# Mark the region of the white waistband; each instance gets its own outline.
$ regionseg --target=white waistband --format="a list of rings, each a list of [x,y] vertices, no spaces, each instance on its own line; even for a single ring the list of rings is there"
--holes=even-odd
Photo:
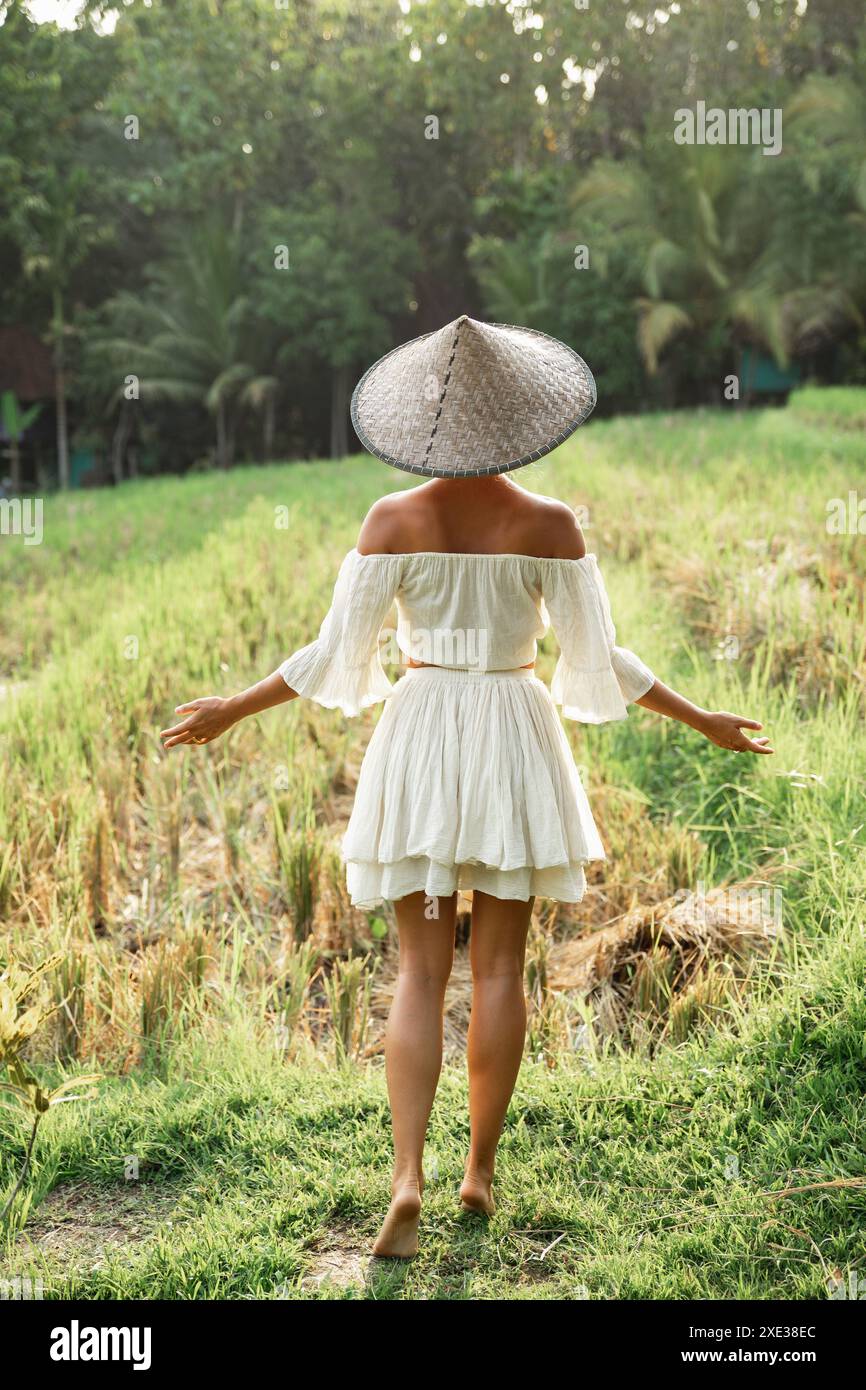
[[[504,670],[487,671],[476,668],[449,668],[430,665],[431,666],[408,667],[404,675],[413,679],[435,680],[459,683],[476,681],[483,682],[518,679],[536,679],[534,668],[528,667],[513,668]]]

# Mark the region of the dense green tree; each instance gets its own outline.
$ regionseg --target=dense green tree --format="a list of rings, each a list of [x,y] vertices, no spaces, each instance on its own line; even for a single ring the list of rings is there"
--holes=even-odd
[[[789,171],[784,167],[776,174],[759,152],[713,147],[665,150],[646,164],[599,161],[576,193],[581,208],[599,213],[605,224],[608,245],[622,236],[635,246],[639,261],[642,293],[637,298],[639,344],[650,374],[655,373],[666,347],[680,334],[691,334],[695,348],[704,350],[714,331],[734,342],[738,336],[764,347],[783,365],[801,350],[816,327],[826,334],[858,322],[859,310],[837,263],[801,276],[790,258],[790,227],[784,215],[784,187]]]
[[[74,309],[70,308],[80,284],[79,272],[112,237],[112,223],[101,214],[100,201],[107,191],[105,174],[98,161],[100,142],[94,110],[115,72],[115,49],[92,29],[86,6],[80,31],[60,33],[51,25],[35,25],[18,3],[6,7],[2,32],[5,59],[0,68],[0,181],[3,189],[0,211],[0,231],[18,273],[35,287],[30,303],[39,327],[47,329],[54,351],[56,433],[59,485],[69,486],[69,456],[67,413],[68,342],[74,331]]]
[[[681,0],[580,5],[573,0],[363,0],[135,0],[115,8],[88,0],[73,31],[37,24],[12,0],[0,15],[0,323],[35,326],[55,347],[59,473],[67,475],[66,395],[73,425],[101,437],[119,480],[130,441],[151,432],[159,465],[187,466],[214,433],[218,459],[348,449],[347,392],[356,373],[397,341],[435,328],[460,313],[526,322],[571,341],[592,363],[608,410],[708,397],[743,342],[858,380],[863,376],[866,49],[857,0]],[[675,112],[700,100],[722,107],[782,108],[784,151],[773,160],[751,150],[678,147],[672,141]],[[141,403],[117,393],[128,373],[142,378]]]
[[[238,234],[215,222],[191,229],[173,254],[152,269],[144,292],[123,291],[106,305],[102,335],[94,329],[94,348],[116,365],[118,405],[132,388],[143,402],[201,403],[215,421],[215,456],[218,467],[229,468],[234,458],[238,424],[244,407],[265,408],[279,386],[276,376],[257,370],[256,334],[244,280]]]

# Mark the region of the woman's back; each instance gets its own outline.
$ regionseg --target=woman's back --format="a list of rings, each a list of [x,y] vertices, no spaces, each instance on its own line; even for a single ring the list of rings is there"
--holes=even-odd
[[[571,508],[558,500],[530,493],[503,475],[493,478],[463,479],[440,479],[381,498],[369,512],[361,530],[357,547],[361,553],[407,554],[419,551],[464,554],[522,554],[534,556],[578,559],[586,553],[582,533]]]

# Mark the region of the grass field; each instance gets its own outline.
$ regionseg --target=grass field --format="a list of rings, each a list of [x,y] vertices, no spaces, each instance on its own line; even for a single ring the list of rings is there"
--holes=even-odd
[[[587,539],[605,571],[620,640],[696,702],[763,719],[777,756],[746,761],[638,708],[621,725],[567,726],[609,854],[577,909],[539,902],[529,959],[530,1041],[501,1148],[497,1214],[489,1227],[458,1217],[456,1193],[467,1136],[461,1046],[468,1010],[464,912],[446,1026],[449,1059],[434,1109],[421,1256],[409,1266],[367,1266],[364,1256],[388,1200],[390,1135],[380,1047],[396,957],[392,912],[360,914],[346,902],[337,846],[376,709],[353,721],[301,701],[242,725],[207,753],[164,756],[156,734],[182,699],[243,688],[316,633],[341,558],[374,497],[410,481],[372,459],[241,469],[46,499],[42,545],[0,538],[3,620],[0,632],[0,901],[4,955],[33,962],[57,950],[63,958],[48,987],[62,1006],[28,1046],[29,1065],[47,1079],[99,1069],[98,1096],[50,1112],[39,1131],[32,1172],[0,1253],[0,1278],[41,1277],[46,1298],[823,1298],[833,1277],[866,1276],[866,1036],[864,635],[866,563],[861,535],[827,530],[831,500],[866,494],[862,425],[866,392],[806,392],[783,410],[662,415],[593,424],[519,480],[585,509]],[[0,1109],[0,1206],[20,1168],[28,1126],[13,1105]],[[694,908],[703,886],[718,905],[708,922]],[[548,636],[538,670],[549,678],[557,650]]]

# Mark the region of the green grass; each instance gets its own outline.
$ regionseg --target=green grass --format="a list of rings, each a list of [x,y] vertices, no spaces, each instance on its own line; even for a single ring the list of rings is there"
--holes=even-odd
[[[822,1298],[833,1269],[863,1268],[864,1189],[818,1190],[773,1200],[770,1193],[861,1172],[866,1110],[863,1094],[866,953],[860,934],[843,941],[808,978],[794,1011],[776,1004],[743,1024],[737,1037],[669,1052],[660,1064],[613,1057],[567,1063],[556,1070],[524,1063],[501,1148],[497,1214],[489,1226],[458,1216],[456,1194],[467,1140],[465,1082],[455,1067],[446,1071],[435,1105],[427,1157],[432,1176],[422,1228],[423,1255],[408,1268],[385,1263],[339,1289],[304,1282],[324,1251],[350,1257],[372,1240],[387,1197],[389,1155],[386,1095],[380,1068],[328,1068],[314,1058],[286,1066],[261,1039],[228,1024],[220,1041],[185,1046],[162,1082],[136,1078],[106,1086],[99,1103],[55,1126],[41,1184],[83,1183],[93,1206],[139,1202],[144,1219],[151,1195],[165,1191],[177,1199],[170,1218],[140,1242],[102,1256],[100,1267],[64,1277],[50,1259],[20,1245],[14,1271],[42,1278],[46,1297],[141,1298],[405,1297],[410,1298]],[[123,1183],[122,1157],[139,1156],[140,1185]]]
[[[844,428],[862,430],[866,427],[866,388],[842,387],[803,387],[792,393],[788,407],[796,417],[808,422],[821,423],[833,428]]]
[[[456,1192],[466,1140],[465,1083],[459,1062],[447,1064],[432,1120],[430,1185],[419,1260],[330,1287],[311,1278],[329,1250],[350,1261],[370,1243],[388,1196],[389,1133],[381,1059],[335,1068],[321,989],[289,1042],[280,1037],[298,872],[308,873],[323,966],[354,944],[393,971],[394,927],[382,939],[340,899],[332,846],[376,710],[353,722],[302,703],[249,722],[203,757],[163,758],[156,735],[182,698],[242,688],[316,633],[339,562],[374,497],[410,481],[368,458],[134,483],[115,491],[46,499],[44,545],[0,544],[0,583],[14,595],[0,641],[0,680],[21,688],[0,704],[0,907],[9,949],[35,960],[57,945],[82,967],[75,1030],[37,1040],[31,1062],[47,1075],[97,1065],[107,1074],[97,1100],[51,1113],[39,1137],[28,1227],[8,1239],[2,1275],[41,1274],[47,1296],[225,1298],[822,1298],[828,1271],[866,1270],[864,1187],[826,1187],[773,1200],[770,1191],[863,1176],[866,1009],[864,998],[864,554],[858,537],[827,532],[827,503],[866,485],[856,408],[801,391],[786,411],[661,415],[593,424],[520,481],[587,509],[586,535],[606,574],[620,641],[697,702],[763,719],[777,756],[746,761],[643,711],[605,728],[567,727],[611,856],[583,906],[557,923],[560,940],[687,886],[753,882],[780,890],[783,928],[774,958],[685,1042],[626,1052],[596,1028],[587,1050],[524,1063],[502,1144],[496,1217],[489,1229],[456,1216]],[[22,1153],[23,1122],[1,1113],[0,1192],[10,1189]],[[70,1247],[57,1255],[47,1216],[62,1197]],[[203,938],[212,961],[203,985],[189,965]],[[539,672],[549,678],[557,649],[545,638]],[[278,848],[272,801],[276,794],[288,836]],[[140,1182],[124,1181],[124,1156],[139,1158]]]

